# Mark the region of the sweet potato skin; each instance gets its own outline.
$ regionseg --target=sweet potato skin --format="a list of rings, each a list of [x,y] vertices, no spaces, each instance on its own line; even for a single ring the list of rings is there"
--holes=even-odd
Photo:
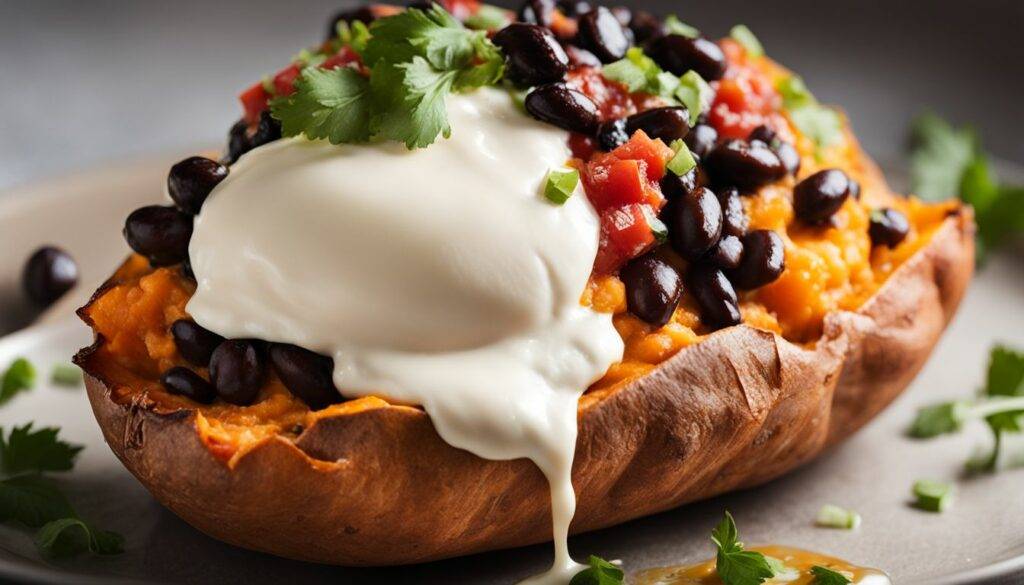
[[[973,272],[973,223],[969,208],[946,218],[927,245],[906,261],[859,311],[833,313],[826,318],[823,336],[812,348],[795,345],[774,334],[742,326],[722,330],[681,351],[644,378],[599,399],[582,403],[573,481],[579,500],[572,532],[597,529],[725,492],[766,482],[802,465],[864,425],[904,389],[926,360],[961,299]],[[264,440],[228,466],[210,453],[199,436],[195,411],[158,412],[142,398],[124,405],[113,401],[95,350],[101,340],[79,353],[93,410],[112,451],[160,502],[204,533],[236,545],[295,559],[343,565],[388,565],[419,562],[545,541],[551,537],[547,485],[541,473],[527,460],[489,461],[444,444],[421,409],[388,405],[318,421],[293,442],[280,437]]]

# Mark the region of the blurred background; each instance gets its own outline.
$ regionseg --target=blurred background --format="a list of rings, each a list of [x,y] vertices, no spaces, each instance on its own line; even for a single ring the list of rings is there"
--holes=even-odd
[[[291,55],[321,39],[330,13],[357,3],[334,0],[177,0],[172,2],[137,0],[0,0],[0,67],[5,81],[0,96],[0,190],[47,176],[130,159],[222,146],[228,128],[241,112],[234,96],[248,85],[283,66]],[[994,156],[1024,162],[1024,0],[976,0],[968,3],[943,0],[797,0],[761,2],[734,0],[623,0],[629,7],[676,13],[712,37],[725,36],[732,25],[743,21],[759,36],[770,55],[800,73],[820,100],[845,107],[867,151],[887,161],[903,153],[907,124],[917,112],[930,108],[955,123],[973,123]]]

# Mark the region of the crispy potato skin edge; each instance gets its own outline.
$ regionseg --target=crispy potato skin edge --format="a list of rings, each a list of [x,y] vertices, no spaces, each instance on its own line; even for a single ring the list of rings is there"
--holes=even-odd
[[[972,276],[974,257],[972,212],[966,208],[948,217],[927,246],[903,264],[859,311],[829,314],[822,337],[812,349],[795,345],[774,334],[742,326],[725,329],[682,351],[644,378],[582,408],[573,479],[579,502],[572,532],[594,530],[732,490],[764,483],[800,466],[863,426],[905,388],[923,365],[961,299]],[[406,407],[383,407],[318,421],[294,443],[278,437],[261,442],[229,466],[212,456],[201,440],[193,411],[156,412],[144,400],[121,405],[112,401],[92,351],[102,339],[79,355],[94,413],[113,452],[160,502],[204,533],[235,545],[296,559],[342,565],[388,565],[413,563],[550,540],[548,487],[541,473],[527,460],[488,461],[443,443],[423,411]]]

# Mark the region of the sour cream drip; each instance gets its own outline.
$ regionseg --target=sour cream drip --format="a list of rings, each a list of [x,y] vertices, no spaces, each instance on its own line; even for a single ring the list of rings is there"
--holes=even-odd
[[[410,151],[394,143],[342,147],[298,138],[281,140],[244,155],[206,201],[194,227],[189,256],[199,285],[186,309],[199,324],[224,336],[292,343],[335,358],[334,382],[348,396],[382,395],[400,402],[423,405],[444,441],[488,459],[531,458],[550,483],[556,556],[553,568],[533,583],[566,583],[578,568],[567,551],[567,532],[576,504],[570,474],[577,435],[576,403],[585,388],[622,357],[623,345],[608,316],[579,305],[598,248],[598,218],[580,189],[561,207],[546,201],[541,193],[546,174],[570,158],[564,133],[523,116],[504,91],[485,89],[446,99],[453,134],[426,149]]]

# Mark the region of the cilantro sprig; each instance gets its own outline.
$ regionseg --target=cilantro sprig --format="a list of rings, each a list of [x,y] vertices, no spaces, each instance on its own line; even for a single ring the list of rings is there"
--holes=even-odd
[[[445,102],[446,95],[497,83],[503,74],[503,58],[497,47],[488,40],[486,32],[469,30],[438,4],[426,10],[414,8],[374,21],[364,35],[359,37],[359,49],[365,71],[347,68],[326,71],[308,66],[296,81],[294,94],[272,100],[270,105],[272,116],[281,121],[283,134],[287,136],[305,135],[311,139],[325,139],[334,144],[364,143],[373,140],[402,141],[409,149],[429,147],[439,136],[449,137],[451,132]]]
[[[88,551],[97,554],[115,554],[122,551],[123,537],[116,533],[96,528],[82,519],[56,484],[43,473],[69,471],[83,447],[65,442],[59,438],[59,429],[50,427],[33,430],[33,423],[12,428],[6,435],[0,428],[0,469],[7,476],[0,480],[0,521],[12,521],[37,530],[34,540],[41,552],[48,556],[68,556]]]
[[[624,573],[621,568],[597,556],[591,555],[588,560],[588,567],[575,574],[570,581],[570,585],[621,585],[624,581]]]
[[[852,582],[846,575],[822,566],[814,565],[810,571],[814,578],[813,585],[850,585]]]
[[[758,585],[775,576],[775,571],[766,556],[760,552],[744,550],[743,543],[738,540],[738,529],[732,516],[727,510],[723,519],[712,532],[712,541],[717,545],[716,568],[719,577],[725,585]]]
[[[911,176],[913,191],[921,198],[931,201],[940,201],[958,197],[974,207],[978,232],[976,241],[979,260],[983,260],[987,252],[998,247],[1013,236],[1024,233],[1024,185],[1013,185],[1000,182],[975,132],[968,128],[955,128],[934,114],[923,114],[916,119],[912,127]]]
[[[1005,346],[997,345],[991,350],[985,385],[976,400],[956,400],[930,405],[920,409],[908,432],[911,437],[924,439],[959,431],[968,421],[984,419],[993,435],[994,446],[986,457],[968,462],[971,471],[996,471],[1000,458],[1004,434],[1024,432],[1024,354]]]

